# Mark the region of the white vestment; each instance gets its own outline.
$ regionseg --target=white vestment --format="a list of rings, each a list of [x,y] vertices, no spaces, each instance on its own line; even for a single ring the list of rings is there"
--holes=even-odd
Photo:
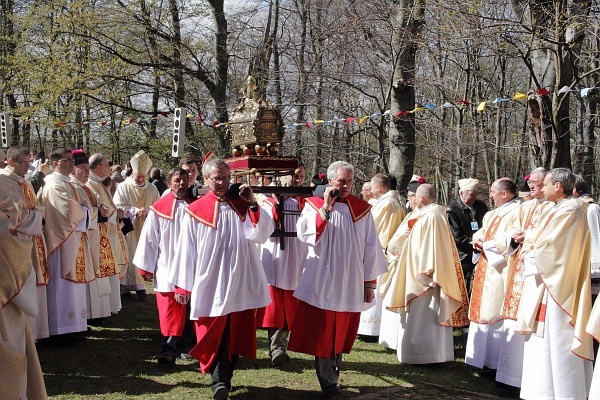
[[[150,210],[143,227],[138,245],[132,262],[141,270],[154,274],[154,290],[161,293],[174,292],[175,288],[173,284],[169,283],[169,271],[176,253],[180,251],[177,245],[181,230],[181,225],[185,214],[184,210],[188,205],[187,201],[183,200],[175,200],[174,212],[173,220],[158,216],[154,210]],[[164,197],[173,195],[169,189]]]
[[[261,257],[268,283],[272,286],[286,290],[295,290],[303,270],[304,264],[308,253],[308,249],[307,245],[296,238],[277,238],[271,237],[260,247]],[[300,216],[291,214],[284,214],[284,225],[286,232],[291,232],[295,231],[297,221]],[[298,199],[294,197],[286,197],[284,200],[284,210],[299,212]],[[273,213],[273,207],[269,201],[264,201],[262,207],[267,213]],[[283,239],[285,250],[281,250],[280,243]]]
[[[177,287],[191,292],[190,305],[190,319],[195,320],[201,317],[210,317],[223,316],[234,312],[263,307],[269,304],[271,300],[265,274],[256,244],[265,242],[273,231],[272,219],[265,211],[259,208],[260,214],[259,222],[255,227],[248,212],[244,221],[228,203],[224,201],[218,203],[216,229],[197,220],[187,212],[183,217],[180,237],[177,243],[177,250],[169,274],[169,282]]]
[[[92,172],[86,185],[98,198],[98,203],[108,208],[107,221],[99,223],[100,229],[103,223],[106,228],[106,232],[108,236],[109,243],[118,274],[108,276],[108,280],[110,287],[109,299],[110,305],[110,310],[112,314],[118,313],[122,307],[120,293],[120,275],[124,274],[122,270],[127,268],[127,264],[123,259],[128,256],[123,254],[123,245],[126,249],[124,238],[122,244],[119,238],[120,228],[118,224],[116,208],[109,189],[102,184],[102,179]]]
[[[143,186],[136,185],[133,177],[129,177],[117,187],[114,197],[114,202],[116,206],[124,211],[124,216],[131,219],[134,230],[126,234],[125,237],[129,254],[129,260],[133,260],[145,219],[136,217],[136,213],[141,209],[150,207],[156,201],[160,198],[160,194],[155,186],[146,181]],[[145,284],[134,263],[130,262],[125,275],[121,282],[126,290],[145,290]]]
[[[512,200],[489,212],[484,216],[483,227],[473,235],[473,240],[482,239],[483,243],[483,250],[487,261],[484,275],[479,274],[477,269],[482,267],[481,261],[476,267],[475,280],[471,297],[471,314],[475,308],[480,309],[484,307],[486,315],[480,318],[486,319],[486,323],[471,320],[468,335],[465,356],[466,364],[480,368],[486,367],[492,369],[497,369],[499,350],[505,338],[501,314],[506,285],[507,263],[505,257],[496,246],[496,240],[503,242],[513,213],[517,212],[520,202],[516,200]],[[495,235],[490,238],[485,238],[491,233]],[[484,281],[478,281],[480,277],[484,277]],[[476,300],[480,304],[474,304]]]
[[[35,209],[29,209],[26,198],[24,184],[28,187],[33,197],[30,201],[35,201],[35,194],[29,182],[13,173],[7,166],[6,168],[0,170],[0,184],[3,190],[0,200],[0,210],[4,211],[8,216],[10,228],[14,230],[17,236],[32,241],[33,245],[32,252],[32,264],[38,267],[37,272],[42,275],[42,265],[46,260],[41,260],[40,254],[47,255],[42,231],[43,213],[42,207],[37,204]],[[37,284],[35,289],[38,311],[35,316],[27,314],[34,339],[41,339],[49,336],[46,291],[47,280],[51,277],[37,275]],[[38,246],[43,247],[42,251],[38,251]]]
[[[395,190],[390,190],[378,198],[376,203],[372,207],[371,211],[382,248],[385,249],[389,241],[393,236],[406,214],[406,211],[399,201],[399,196]],[[382,316],[382,300],[380,296],[376,294],[375,299],[375,306],[365,311],[361,312],[361,319],[358,330],[358,335],[378,336],[380,332]],[[378,276],[376,292],[378,294],[379,281]]]
[[[298,238],[310,246],[304,269],[294,296],[304,302],[321,309],[340,312],[361,312],[374,306],[374,302],[366,303],[363,295],[356,295],[364,293],[364,282],[373,280],[386,271],[387,265],[370,211],[355,222],[347,203],[335,202],[330,214],[330,219],[320,235],[317,231],[317,210],[313,205],[306,204],[297,224]],[[335,229],[327,229],[332,225]]]
[[[75,228],[57,248],[53,249],[49,245],[48,265],[52,278],[47,286],[47,299],[50,336],[76,332],[87,331],[86,282],[77,282],[64,278],[64,269],[71,269],[69,264],[74,264],[78,256],[82,235],[87,232],[90,219],[89,207],[80,205],[81,209],[77,211],[84,215]],[[46,208],[46,219],[58,217],[68,220],[68,215],[59,215],[57,211],[49,212],[53,208],[59,209],[63,196],[73,205],[75,186],[70,182],[70,178],[59,173],[55,172],[45,178],[46,183],[39,195]],[[49,230],[47,221],[44,231],[48,243],[48,236],[57,234]],[[82,255],[89,260],[89,255]],[[79,201],[84,202],[80,197]]]

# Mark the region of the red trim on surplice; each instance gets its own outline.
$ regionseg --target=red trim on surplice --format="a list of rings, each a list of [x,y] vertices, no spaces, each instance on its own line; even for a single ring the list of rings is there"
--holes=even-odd
[[[341,353],[350,353],[354,343],[360,322],[360,312],[338,312],[320,309],[300,300],[296,313],[293,325],[293,333],[290,337],[288,349],[292,351],[304,353],[323,358],[328,358]],[[334,345],[332,349],[332,342]]]
[[[186,304],[180,304],[174,299],[175,293],[173,292],[155,292],[159,319],[159,323],[161,335],[166,337],[173,336],[181,337],[185,325],[186,309]]]
[[[149,207],[156,213],[157,216],[173,221],[175,214],[175,207],[177,200],[174,194],[170,191],[168,194],[162,197]]]
[[[349,194],[346,198],[338,200],[339,202],[346,203],[348,207],[354,223],[355,223],[367,214],[371,210],[371,205],[363,200]],[[306,199],[306,203],[310,204],[314,209],[318,211],[324,204],[324,199],[320,197],[311,197]],[[322,219],[320,213],[317,212],[316,223],[317,239],[318,239],[325,229],[327,222]]]
[[[218,215],[219,203],[224,201],[228,203],[231,208],[235,211],[242,221],[245,221],[249,208],[249,206],[247,202],[240,198],[236,199],[230,199],[228,194],[221,198],[220,198],[211,192],[208,193],[188,206],[185,211],[197,221],[212,228],[216,229],[218,220]],[[255,225],[258,221],[258,215],[260,215],[260,209],[256,212],[249,211],[251,220]]]
[[[225,316],[211,317],[201,317],[194,321],[197,339],[197,344],[189,353],[199,361],[201,372],[204,374],[209,371],[210,367],[214,361],[221,341],[228,318],[229,318],[229,337],[228,348],[230,361],[232,355],[237,354],[250,359],[256,359],[256,309],[251,309],[238,312],[234,312]]]
[[[293,296],[294,290],[286,290],[269,285],[271,299],[271,303],[267,306],[259,309],[257,309],[257,317],[256,319],[258,328],[274,328],[279,329],[284,328],[290,330],[291,329],[299,302],[299,300]]]

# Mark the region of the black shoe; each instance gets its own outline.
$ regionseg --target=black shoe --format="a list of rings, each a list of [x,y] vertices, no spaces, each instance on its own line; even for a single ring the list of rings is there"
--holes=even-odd
[[[176,360],[176,357],[170,352],[163,352],[158,356],[157,360],[159,364],[175,364]]]
[[[138,301],[146,301],[146,290],[137,290],[136,292],[138,299]]]
[[[329,399],[336,398],[342,396],[342,391],[338,384],[336,384],[324,390],[323,391],[323,395],[324,399]]]
[[[286,361],[286,353],[282,352],[283,351],[279,351],[273,356],[272,361],[272,365],[277,368],[283,366],[283,365]]]
[[[229,391],[225,383],[219,383],[214,387],[212,389],[212,399],[217,400],[225,400],[229,398]]]

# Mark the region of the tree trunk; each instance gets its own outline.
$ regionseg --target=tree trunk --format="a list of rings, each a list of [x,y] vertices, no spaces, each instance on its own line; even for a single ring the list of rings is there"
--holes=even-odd
[[[414,81],[416,62],[417,41],[415,41],[424,26],[425,0],[393,0],[392,29],[393,68],[391,90],[391,117],[389,134],[390,146],[389,171],[398,178],[398,186],[403,193],[413,174],[416,151],[416,141],[415,118],[414,113],[405,114],[400,112],[409,111],[415,108],[415,92]]]

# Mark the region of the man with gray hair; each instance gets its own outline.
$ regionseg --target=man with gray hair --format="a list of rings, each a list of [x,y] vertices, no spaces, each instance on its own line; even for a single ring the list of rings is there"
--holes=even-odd
[[[386,271],[387,266],[371,214],[369,204],[351,194],[354,176],[354,167],[347,162],[337,161],[329,166],[327,173],[329,185],[325,190],[323,198],[317,197],[308,198],[296,226],[299,240],[309,245],[309,250],[302,274],[294,295],[300,300],[293,325],[293,331],[289,344],[290,350],[315,356],[316,373],[323,393],[326,397],[339,396],[341,392],[338,381],[342,358],[342,352],[349,353],[353,345],[360,320],[360,312],[372,307],[377,276]]]
[[[497,241],[497,248],[499,252],[506,255],[507,261],[507,267],[506,290],[501,314],[503,318],[502,341],[499,345],[499,355],[497,367],[496,380],[500,383],[515,387],[520,389],[522,376],[524,335],[515,334],[515,323],[520,302],[523,285],[522,266],[522,260],[521,253],[530,247],[530,242],[524,243],[525,239],[533,237],[538,229],[544,225],[552,209],[553,203],[545,200],[542,190],[544,177],[549,170],[540,166],[530,173],[528,183],[532,200],[523,202],[511,217],[506,233],[505,240]]]
[[[546,174],[542,191],[546,199],[555,203],[550,215],[544,225],[531,240],[532,246],[522,252],[524,285],[517,320],[516,330],[525,336],[521,398],[558,398],[583,399],[587,398],[591,382],[593,353],[592,338],[585,330],[591,310],[590,267],[590,234],[587,221],[586,204],[581,200],[572,198],[575,177],[567,168],[556,168]]]
[[[212,380],[212,399],[228,399],[231,388],[231,380],[239,355],[249,358],[256,358],[256,309],[267,306],[271,301],[266,276],[256,245],[265,243],[274,229],[272,220],[268,213],[258,206],[252,188],[243,183],[236,192],[229,190],[230,168],[226,161],[214,158],[205,162],[202,169],[204,180],[208,185],[209,192],[185,208],[175,254],[169,272],[168,282],[175,286],[175,300],[181,304],[190,303],[190,317],[195,323],[198,343],[189,353],[199,361],[202,374],[210,371]]]

